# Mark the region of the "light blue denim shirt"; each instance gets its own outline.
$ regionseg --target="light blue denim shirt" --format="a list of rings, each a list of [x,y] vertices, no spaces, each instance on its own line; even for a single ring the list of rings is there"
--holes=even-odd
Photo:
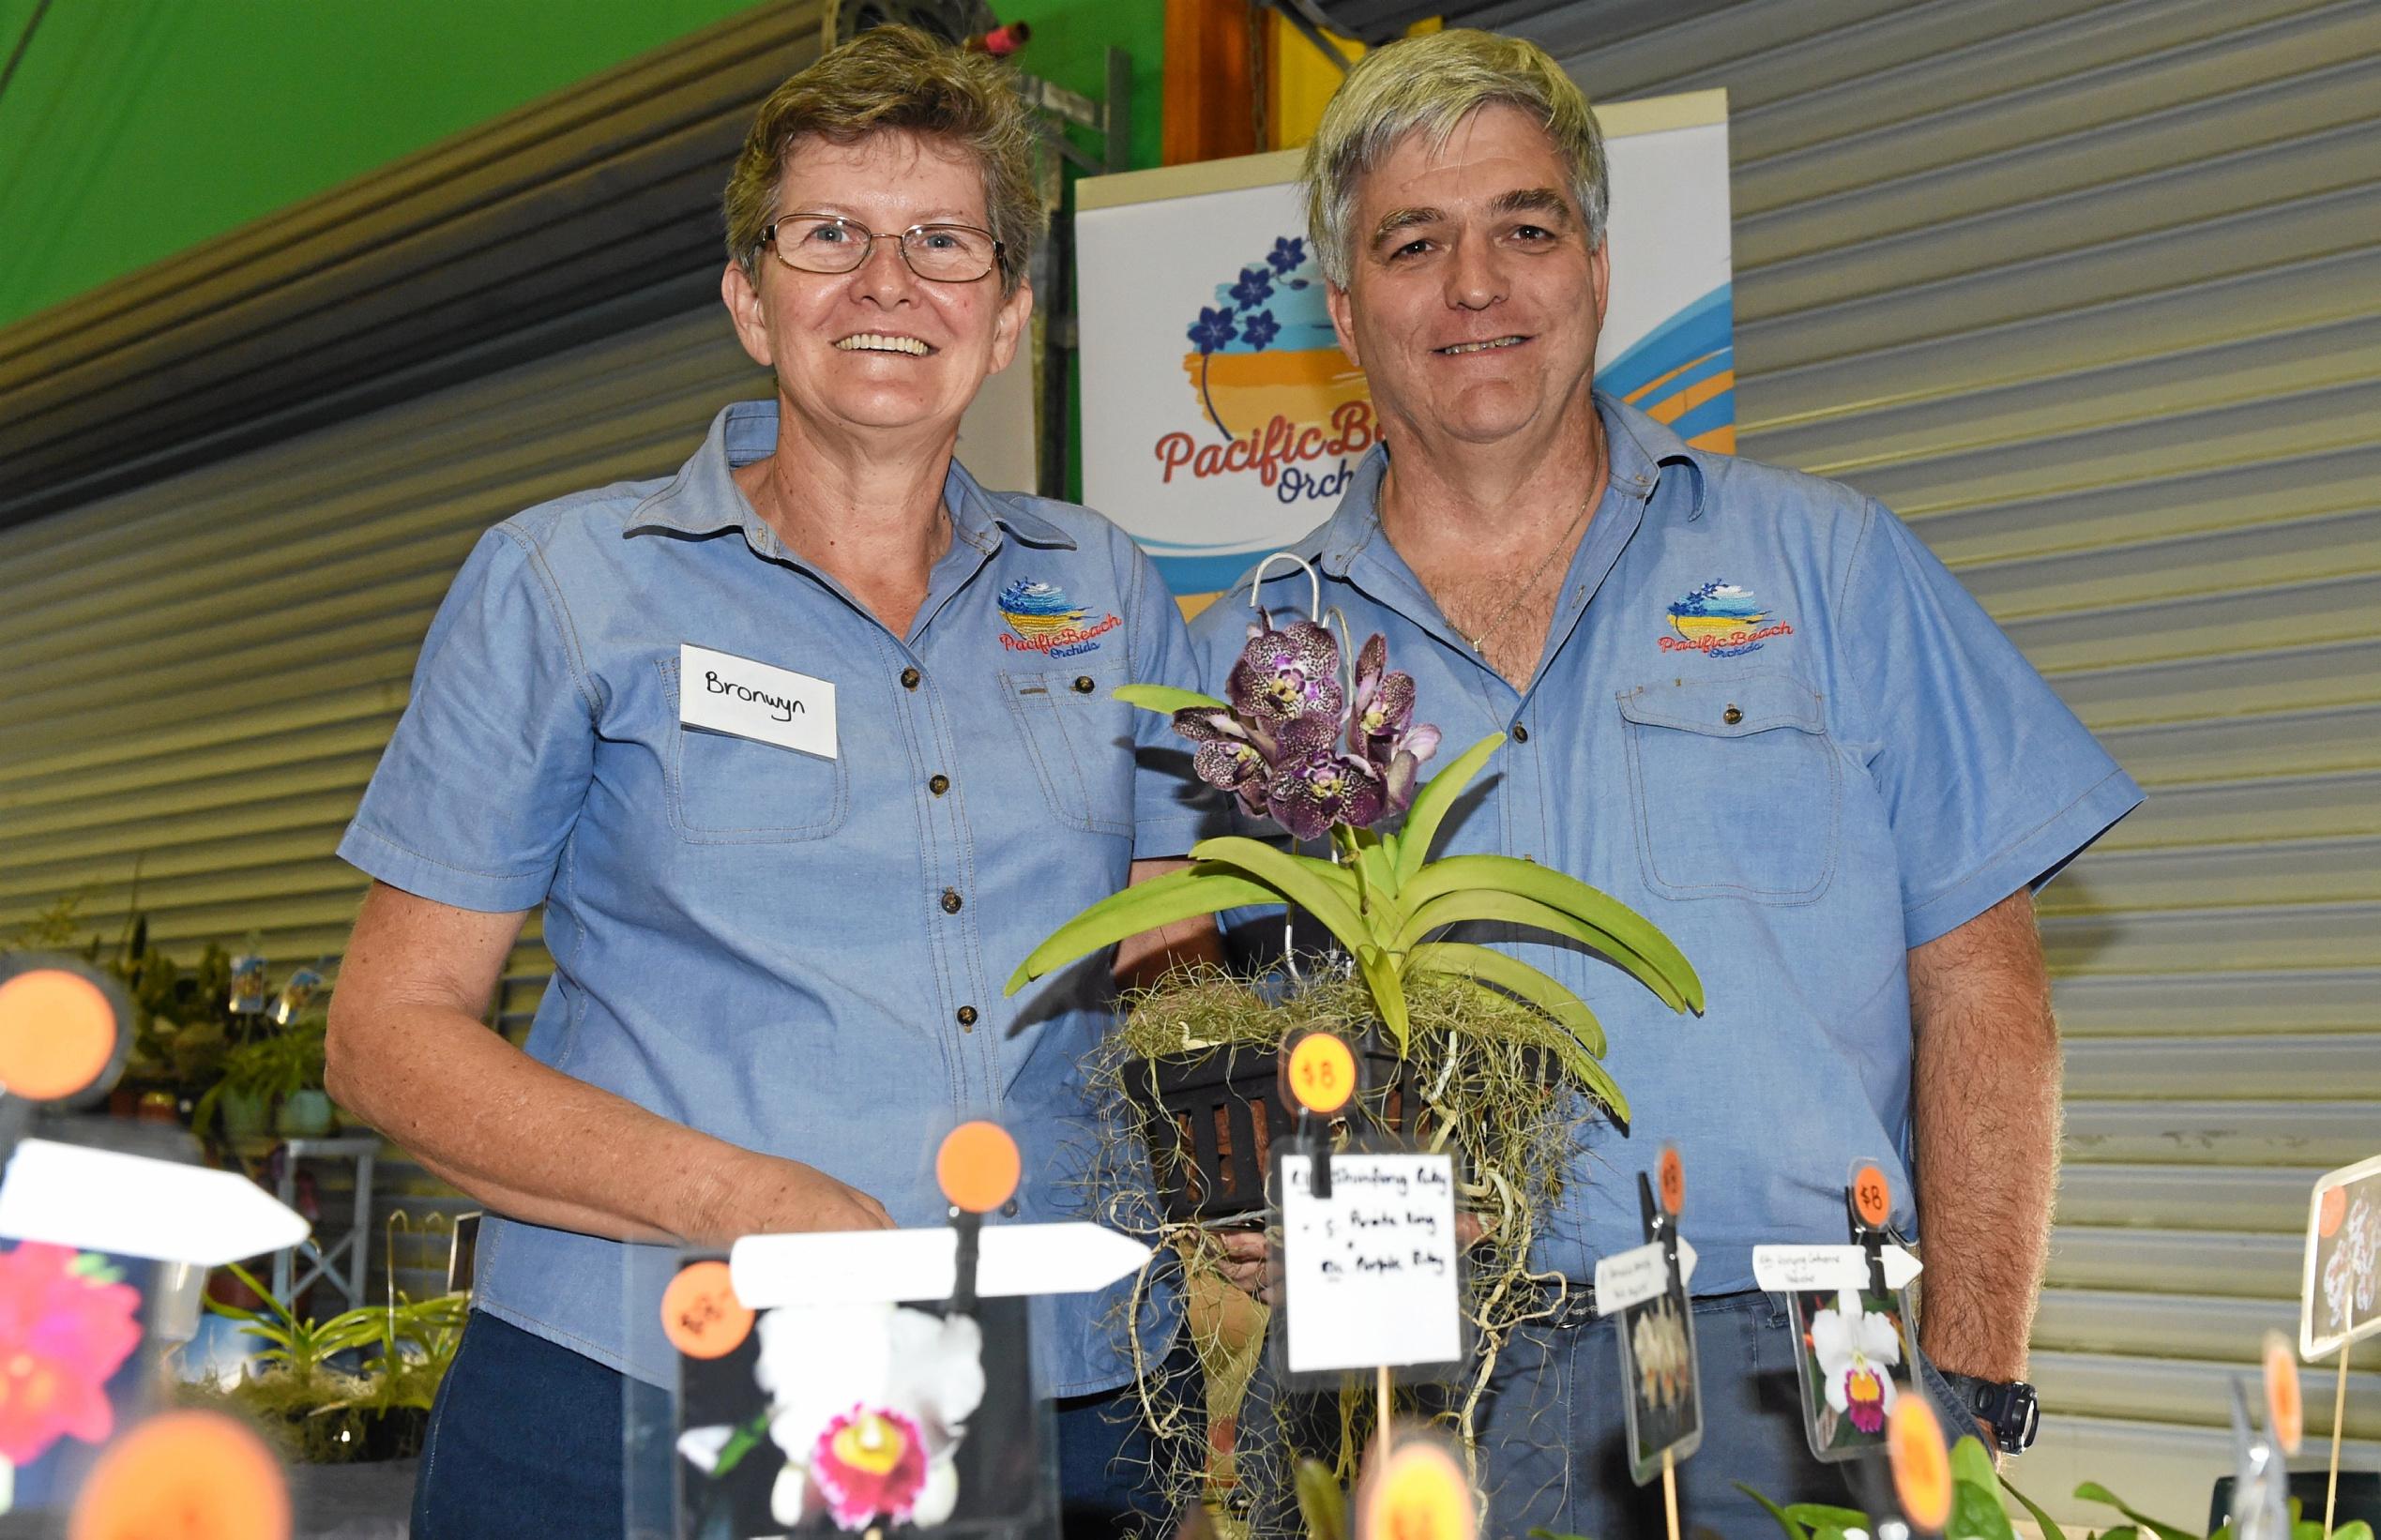
[[[1497,852],[1567,870],[1644,913],[1680,945],[1706,985],[1706,1015],[1677,1017],[1619,970],[1574,948],[1514,941],[1512,929],[1477,928],[1471,938],[1506,946],[1577,990],[1608,1031],[1608,1065],[1635,1112],[1627,1133],[1599,1117],[1535,1259],[1575,1278],[1591,1276],[1594,1258],[1641,1244],[1634,1175],[1675,1140],[1688,1177],[1683,1230],[1700,1252],[1694,1292],[1750,1290],[1753,1244],[1846,1240],[1843,1189],[1855,1161],[1879,1159],[1895,1185],[1898,1223],[1915,1234],[1909,1170],[1911,1040],[1905,954],[2057,869],[2140,801],[2142,794],[1939,562],[1883,506],[1844,486],[1725,455],[1696,451],[1642,413],[1598,394],[1610,445],[1610,485],[1567,572],[1540,670],[1524,692],[1501,678],[1453,629],[1379,528],[1373,501],[1388,458],[1374,449],[1329,521],[1291,549],[1314,563],[1355,640],[1384,632],[1390,664],[1417,679],[1417,718],[1443,728],[1441,763],[1492,731],[1512,734],[1444,828],[1434,854]],[[1251,614],[1247,577],[1191,627],[1210,689],[1221,690]],[[1306,576],[1280,563],[1262,596],[1279,616],[1308,605]]]
[[[1001,986],[1027,951],[1065,918],[1126,884],[1130,860],[1180,854],[1196,837],[1202,803],[1165,721],[1111,698],[1129,680],[1195,684],[1183,620],[1153,566],[1121,532],[1087,509],[982,490],[954,463],[945,491],[955,535],[907,636],[895,636],[831,580],[785,549],[729,476],[775,445],[775,403],[731,405],[675,479],[616,485],[537,506],[491,530],[464,566],[423,642],[410,703],[340,849],[346,860],[398,888],[461,908],[501,913],[542,905],[554,969],[525,1046],[538,1061],[735,1144],[811,1164],[876,1197],[904,1227],[944,1222],[932,1163],[940,1137],[968,1116],[997,1118],[1024,1147],[1019,1220],[1073,1217],[1069,1179],[1086,1147],[1080,1063],[1110,1022],[1106,958],[1093,959],[1007,1001]],[[479,1257],[477,1304],[523,1328],[655,1383],[675,1378],[658,1313],[671,1252],[491,1217]],[[831,682],[838,750],[833,758],[681,726],[678,678],[682,642]],[[1107,1388],[1129,1378],[1104,1296],[1069,1296],[1039,1314],[1039,1378],[1055,1395]]]

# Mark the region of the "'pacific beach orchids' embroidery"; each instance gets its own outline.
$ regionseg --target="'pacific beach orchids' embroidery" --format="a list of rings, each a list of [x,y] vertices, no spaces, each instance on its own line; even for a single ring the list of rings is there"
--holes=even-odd
[[[1879,1433],[1898,1394],[1889,1367],[1901,1362],[1899,1336],[1893,1321],[1883,1314],[1864,1311],[1857,1292],[1840,1291],[1837,1308],[1819,1310],[1811,1321],[1811,1344],[1824,1379],[1827,1404],[1864,1435]]]

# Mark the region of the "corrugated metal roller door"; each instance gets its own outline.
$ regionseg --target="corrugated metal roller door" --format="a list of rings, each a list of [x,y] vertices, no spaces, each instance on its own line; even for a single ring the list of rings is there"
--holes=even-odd
[[[524,506],[605,481],[668,474],[694,448],[718,405],[767,390],[716,309],[643,329],[0,534],[0,568],[8,588],[0,630],[0,936],[62,894],[88,888],[87,916],[112,922],[129,898],[135,863],[153,940],[186,960],[205,943],[262,929],[267,953],[285,964],[338,953],[353,919],[362,883],[332,852],[403,704],[418,642],[459,563],[484,529]],[[517,953],[505,1007],[516,1019],[532,1009],[548,964],[533,942]]]
[[[1499,20],[1547,43],[1599,98],[1725,86],[1732,99],[1740,441],[1746,453],[1852,481],[1907,516],[2151,793],[2151,801],[2045,894],[2043,923],[2068,1047],[2068,1139],[2056,1244],[2033,1353],[2048,1429],[2020,1478],[2041,1496],[2091,1475],[2185,1518],[2222,1465],[2223,1376],[2253,1366],[2261,1330],[2294,1322],[2308,1181],[2319,1170],[2381,1150],[2381,6],[2279,0],[1884,4],[1753,0],[1615,38],[1635,7],[1584,4]],[[2350,1435],[2381,1439],[2381,1353],[2350,1381]],[[2329,1374],[2310,1371],[2310,1426],[2329,1427]]]

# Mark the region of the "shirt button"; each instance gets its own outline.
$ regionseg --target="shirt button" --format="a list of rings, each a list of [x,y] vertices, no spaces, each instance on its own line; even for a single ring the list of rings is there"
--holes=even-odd
[[[922,677],[920,672],[915,666],[904,668],[899,676],[900,683],[905,689],[914,690],[918,687]]]
[[[1079,676],[1072,682],[1072,687],[1077,693],[1085,694],[1091,693],[1095,687],[1095,682],[1091,676]]]
[[[947,887],[940,896],[940,904],[946,913],[955,914],[961,911],[963,901],[960,893],[956,888]]]
[[[1013,1198],[1003,1203],[1000,1211],[1003,1216],[1012,1218],[1017,1216],[1021,1212],[1021,1206],[1018,1200]]]
[[[963,1029],[970,1031],[978,1019],[978,1011],[971,1005],[959,1007],[955,1014],[957,1021]]]
[[[1513,741],[1518,744],[1524,744],[1528,741],[1529,733],[1525,726],[1517,723],[1512,730],[1511,736]]]
[[[931,777],[927,784],[933,795],[940,796],[947,793],[950,785],[949,778],[945,775],[939,773]]]
[[[1743,714],[1739,707],[1734,704],[1729,704],[1722,713],[1723,723],[1733,726],[1740,724],[1743,718]]]

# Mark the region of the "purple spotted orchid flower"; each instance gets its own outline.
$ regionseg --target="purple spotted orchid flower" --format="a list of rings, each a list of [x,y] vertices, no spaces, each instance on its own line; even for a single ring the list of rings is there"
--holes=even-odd
[[[1353,705],[1342,684],[1341,648],[1326,627],[1308,620],[1276,629],[1267,618],[1250,627],[1250,641],[1228,678],[1229,709],[1188,708],[1174,715],[1175,731],[1196,745],[1193,768],[1204,781],[1235,793],[1251,813],[1269,814],[1298,840],[1312,839],[1338,824],[1363,827],[1412,802],[1420,763],[1436,749],[1438,730],[1412,722],[1416,689],[1409,675],[1386,670],[1386,641],[1376,634],[1361,649]]]
[[[1385,638],[1376,633],[1359,649],[1355,697],[1347,726],[1348,747],[1364,759],[1383,779],[1388,807],[1401,812],[1411,804],[1418,785],[1419,765],[1433,754],[1442,736],[1435,725],[1413,723],[1417,689],[1410,675],[1387,669]]]

